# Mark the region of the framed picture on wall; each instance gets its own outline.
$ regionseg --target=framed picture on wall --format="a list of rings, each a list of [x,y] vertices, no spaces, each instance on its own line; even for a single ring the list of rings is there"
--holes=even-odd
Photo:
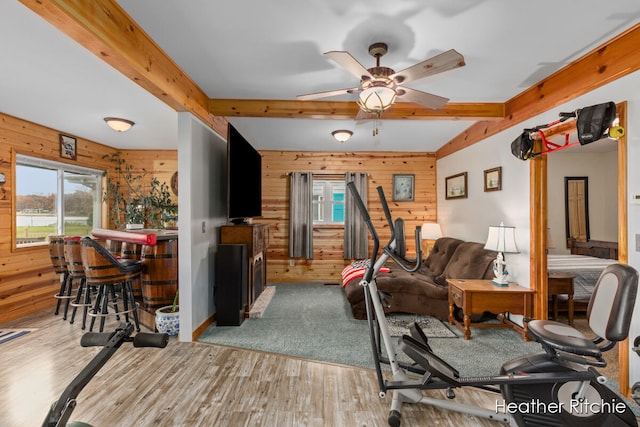
[[[59,135],[60,147],[60,157],[73,160],[77,160],[76,143],[76,138],[67,135],[61,134]]]
[[[453,175],[445,178],[445,199],[452,199],[467,198],[467,171],[459,174]]]
[[[502,179],[501,174],[501,167],[495,167],[497,168],[488,169],[484,171],[484,192],[493,191],[497,191],[501,190],[501,183]]]
[[[393,194],[392,201],[414,201],[414,191],[415,175],[411,174],[393,174]]]

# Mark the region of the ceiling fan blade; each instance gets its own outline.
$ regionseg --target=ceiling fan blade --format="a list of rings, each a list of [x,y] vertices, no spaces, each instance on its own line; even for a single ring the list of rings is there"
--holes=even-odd
[[[375,119],[377,117],[374,113],[370,113],[366,112],[361,109],[359,109],[357,114],[355,118],[355,121],[362,121]]]
[[[396,89],[397,96],[397,100],[401,102],[411,102],[425,106],[429,108],[436,109],[441,107],[449,101],[450,99],[410,88],[400,87]]]
[[[397,84],[401,84],[446,71],[460,67],[465,65],[464,57],[459,53],[453,49],[447,51],[421,62],[398,72],[390,76]]]
[[[299,95],[295,97],[299,100],[310,100],[329,97],[346,94],[351,94],[360,92],[362,88],[356,87],[354,88],[343,89],[328,91],[321,92]]]
[[[361,80],[368,80],[373,78],[370,72],[361,64],[349,53],[345,51],[330,51],[323,54],[328,57],[334,61]]]

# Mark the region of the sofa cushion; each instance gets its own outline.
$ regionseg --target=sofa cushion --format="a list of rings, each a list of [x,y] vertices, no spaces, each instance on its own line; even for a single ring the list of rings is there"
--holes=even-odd
[[[462,242],[457,247],[442,274],[436,277],[435,282],[444,286],[446,285],[446,279],[450,278],[469,279],[490,279],[492,276],[492,262],[496,257],[496,253],[484,249],[484,244],[472,242]]]
[[[429,272],[434,278],[442,275],[449,261],[457,248],[463,241],[458,239],[447,237],[444,237],[437,239],[427,258],[421,268]]]

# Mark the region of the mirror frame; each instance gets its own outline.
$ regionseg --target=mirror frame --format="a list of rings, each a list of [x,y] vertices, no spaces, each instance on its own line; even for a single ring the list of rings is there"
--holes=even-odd
[[[574,181],[580,181],[584,182],[585,195],[584,202],[586,230],[586,240],[589,241],[590,239],[589,207],[589,205],[588,177],[584,176],[567,176],[564,178],[565,196],[565,215],[566,237],[566,245],[568,249],[570,247],[569,242],[570,237],[571,239],[570,228],[569,201],[568,196],[568,192],[569,182]]]

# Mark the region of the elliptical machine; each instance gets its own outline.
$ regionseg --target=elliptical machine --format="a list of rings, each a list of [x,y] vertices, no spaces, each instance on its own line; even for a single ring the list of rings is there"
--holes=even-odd
[[[587,312],[589,327],[599,336],[592,340],[566,324],[545,320],[528,320],[529,335],[543,347],[541,352],[516,358],[503,364],[500,374],[486,377],[461,377],[458,370],[437,355],[430,345],[426,336],[416,323],[411,326],[409,335],[405,335],[398,340],[398,348],[413,360],[415,364],[400,364],[397,359],[397,351],[387,327],[383,305],[384,296],[377,291],[376,274],[389,258],[397,260],[394,226],[382,187],[376,188],[391,232],[391,238],[378,257],[380,242],[368,212],[354,184],[348,185],[373,240],[373,249],[369,265],[360,283],[364,288],[366,309],[369,325],[371,342],[381,397],[392,390],[392,400],[388,420],[390,426],[399,427],[401,423],[401,408],[403,403],[419,403],[519,426],[637,426],[636,417],[625,401],[605,385],[606,379],[595,368],[607,366],[602,354],[627,337],[638,287],[638,272],[628,265],[614,264],[606,268],[601,275],[592,295]],[[472,387],[496,393],[496,408],[492,410],[454,402],[456,388]],[[447,400],[429,397],[422,390],[446,390]],[[417,269],[421,262],[419,254],[413,267],[398,261],[399,266],[408,271]],[[384,379],[382,364],[390,364],[392,379]],[[416,248],[421,246],[419,227],[415,230]],[[386,358],[382,357],[381,346],[385,346]]]

